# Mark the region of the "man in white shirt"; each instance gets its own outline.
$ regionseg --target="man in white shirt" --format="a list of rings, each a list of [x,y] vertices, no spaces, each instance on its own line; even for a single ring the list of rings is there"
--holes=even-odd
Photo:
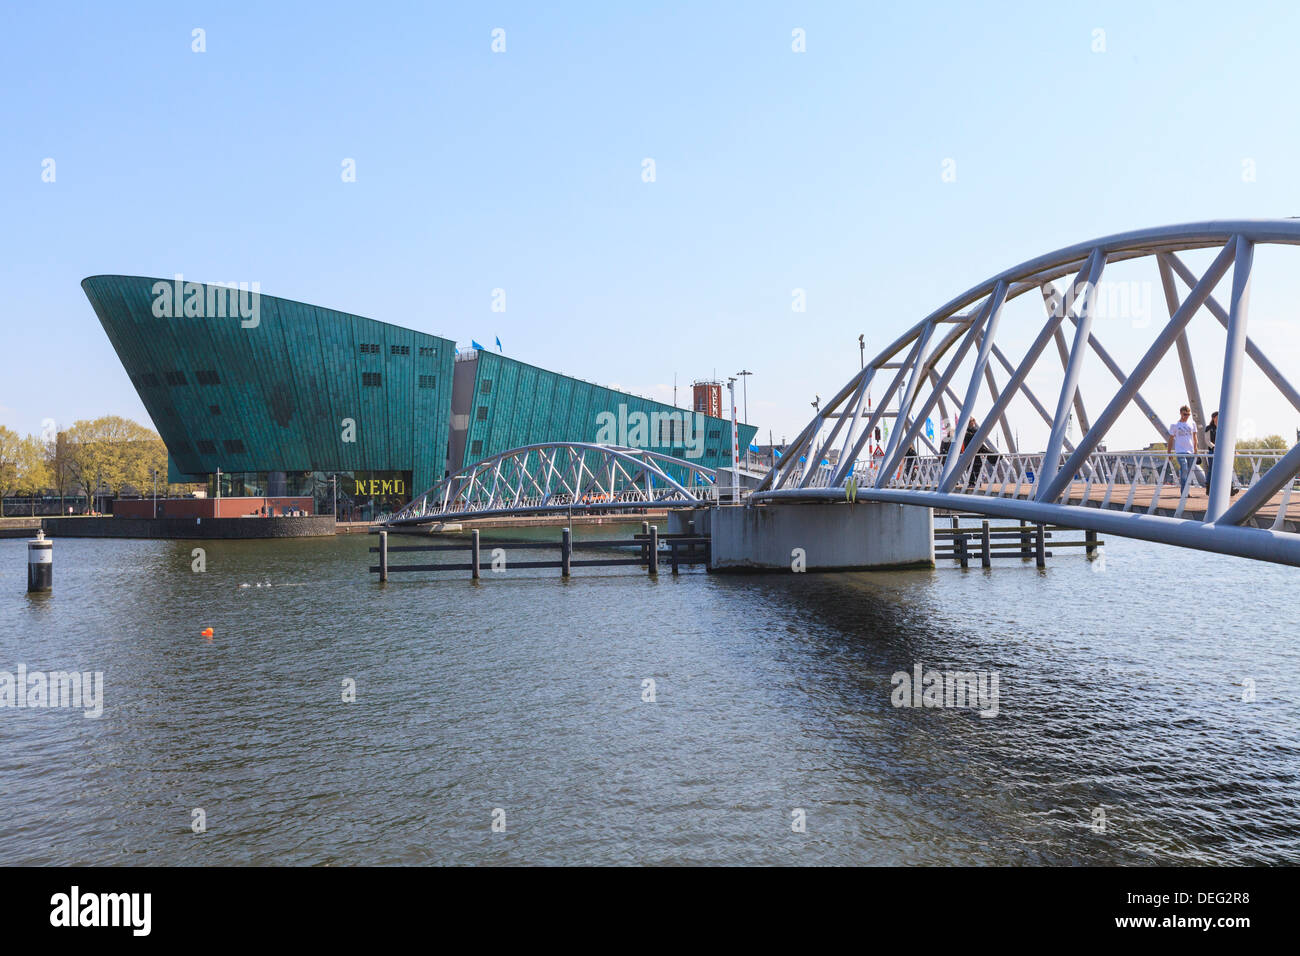
[[[1180,420],[1170,425],[1170,435],[1169,448],[1175,456],[1181,482],[1181,489],[1185,491],[1192,474],[1197,450],[1197,428],[1190,420],[1190,408],[1185,405],[1180,408]]]

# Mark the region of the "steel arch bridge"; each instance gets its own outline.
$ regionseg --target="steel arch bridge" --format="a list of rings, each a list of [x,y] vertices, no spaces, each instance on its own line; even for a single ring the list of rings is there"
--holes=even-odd
[[[1123,233],[1072,246],[1029,260],[980,283],[925,317],[876,356],[818,411],[755,490],[749,502],[879,501],[948,508],[994,516],[1047,522],[1215,552],[1300,566],[1300,512],[1291,507],[1292,490],[1300,464],[1300,442],[1286,451],[1240,453],[1230,439],[1219,444],[1210,469],[1204,457],[1190,463],[1195,474],[1183,487],[1175,474],[1189,464],[1163,452],[1104,453],[1098,448],[1121,415],[1134,409],[1153,426],[1158,441],[1167,441],[1170,416],[1162,419],[1141,391],[1162,358],[1175,351],[1203,449],[1205,411],[1187,330],[1194,316],[1221,325],[1225,337],[1218,400],[1220,436],[1238,436],[1243,422],[1241,392],[1247,358],[1290,406],[1300,412],[1300,393],[1247,333],[1249,293],[1256,248],[1300,245],[1300,220],[1201,222]],[[1154,339],[1131,371],[1118,364],[1093,331],[1099,285],[1106,268],[1129,261],[1161,285],[1169,320],[1153,324]],[[1020,361],[1007,358],[1010,336],[998,334],[1006,303],[1026,294],[1041,296],[1046,318]],[[1045,451],[1028,454],[1018,447],[1008,408],[1014,397],[1030,407],[1049,428]],[[1085,404],[1079,378],[1087,361],[1100,362],[1115,382],[1103,404]],[[1026,380],[1050,366],[1060,391],[1041,402]],[[947,421],[951,407],[954,441],[937,446],[926,422],[935,410]],[[992,401],[969,441],[962,442],[985,387]],[[1213,261],[1197,273],[1182,255],[1195,250],[1214,251]],[[895,424],[883,445],[875,432],[886,417]],[[995,428],[1000,429],[1007,450],[997,452],[989,442]],[[1083,436],[1073,444],[1067,430],[1075,415]],[[885,391],[873,407],[869,390],[873,381]]]
[[[553,442],[520,447],[486,458],[439,482],[384,522],[389,525],[410,525],[495,516],[664,508],[695,508],[714,502],[715,471],[691,462],[643,449],[578,442]]]

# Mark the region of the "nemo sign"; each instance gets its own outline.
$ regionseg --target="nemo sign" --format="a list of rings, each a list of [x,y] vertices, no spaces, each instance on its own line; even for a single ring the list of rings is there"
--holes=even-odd
[[[385,480],[381,479],[369,479],[355,482],[354,494],[358,496],[368,496],[373,497],[385,495],[404,495],[404,481],[400,479]]]

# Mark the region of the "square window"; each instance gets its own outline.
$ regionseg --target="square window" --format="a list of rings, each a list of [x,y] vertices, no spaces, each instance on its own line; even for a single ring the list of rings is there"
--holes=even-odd
[[[471,445],[471,454],[477,456],[481,456],[482,452],[482,446],[483,444],[481,440],[474,440]]]
[[[488,406],[477,406],[476,419],[479,421],[486,421],[488,417]]]
[[[488,379],[483,379],[480,385],[480,390],[481,394],[491,394],[492,380]]]

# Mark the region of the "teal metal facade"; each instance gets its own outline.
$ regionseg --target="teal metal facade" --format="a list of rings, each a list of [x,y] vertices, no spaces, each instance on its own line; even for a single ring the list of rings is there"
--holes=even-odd
[[[383,322],[263,294],[259,296],[256,326],[238,317],[155,316],[159,283],[171,285],[173,280],[123,276],[93,276],[81,284],[180,473],[173,480],[193,480],[216,472],[412,472],[413,495],[442,476],[446,455],[455,347],[452,341]],[[210,286],[186,282],[200,287],[206,303]],[[354,423],[349,442],[347,419]]]
[[[464,408],[468,418],[463,456],[449,467],[454,471],[489,456],[529,444],[553,441],[599,442],[607,437],[600,434],[601,413],[618,416],[638,413],[691,415],[687,410],[552,372],[482,349],[477,354],[472,402],[467,405],[456,395],[458,410]],[[703,415],[703,454],[689,460],[712,469],[731,467],[731,421]],[[688,448],[670,434],[650,435],[651,447],[673,457],[688,458]],[[756,426],[741,424],[738,429],[741,452],[747,449],[756,432]],[[452,441],[453,454],[458,442]]]
[[[627,443],[627,433],[609,434],[608,419],[623,421],[637,414],[691,416],[699,456],[671,429],[630,442],[713,469],[731,466],[730,422],[582,381],[483,350],[456,362],[454,341],[366,318],[259,293],[255,322],[230,309],[215,315],[211,299],[220,286],[155,278],[105,275],[84,279],[81,285],[170,454],[172,481],[203,481],[219,470],[233,484],[224,494],[267,484],[269,475],[287,473],[319,489],[333,473],[346,473],[351,483],[340,487],[352,500],[368,496],[358,489],[376,487],[386,500],[394,487],[404,500],[434,485],[442,476],[483,458],[524,445],[557,441]],[[754,439],[755,426],[739,426],[742,451]],[[201,314],[185,315],[191,295],[205,306]],[[158,315],[160,298],[168,292],[169,314]]]

